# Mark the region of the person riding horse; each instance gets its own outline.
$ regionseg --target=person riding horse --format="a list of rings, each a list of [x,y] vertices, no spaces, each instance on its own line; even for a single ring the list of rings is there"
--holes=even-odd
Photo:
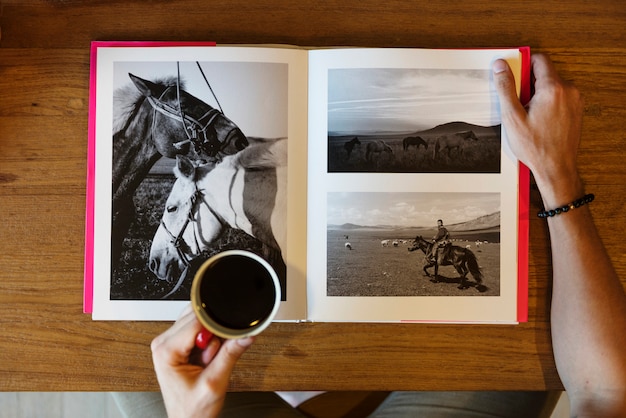
[[[438,252],[439,248],[443,247],[447,244],[450,237],[448,230],[443,226],[443,222],[440,218],[437,222],[438,226],[437,234],[433,238],[433,245],[430,253],[428,257],[428,260],[434,263],[438,261]]]

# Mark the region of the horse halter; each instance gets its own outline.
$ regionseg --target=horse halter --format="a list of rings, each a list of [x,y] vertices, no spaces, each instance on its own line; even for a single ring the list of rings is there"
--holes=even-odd
[[[191,248],[187,244],[183,237],[184,233],[191,222],[195,223],[194,213],[198,202],[203,202],[203,193],[197,188],[190,198],[190,209],[183,225],[179,233],[175,235],[168,229],[163,219],[162,218],[160,223],[170,239],[170,242],[176,250],[179,258],[184,265],[188,267],[192,258],[188,257],[186,250],[186,248]],[[194,229],[194,237],[196,249],[199,251],[200,247],[198,241],[195,226]]]
[[[163,98],[166,94],[173,86],[168,86],[157,99],[149,95],[147,99],[154,110],[152,129],[153,136],[156,129],[156,111],[181,123],[187,139],[173,144],[178,150],[188,143],[192,143],[197,154],[200,155],[202,151],[212,158],[219,158],[218,154],[223,145],[217,138],[213,125],[218,116],[224,116],[221,106],[200,66],[198,62],[196,62],[204,79],[220,108],[219,110],[211,107],[208,111],[201,116],[196,118],[185,113],[182,108],[180,96],[180,74],[179,63],[177,63],[177,68],[176,95],[178,103],[178,109],[164,102]]]
[[[174,235],[167,226],[162,218],[160,224],[170,238],[170,242],[174,247],[180,260],[185,267],[173,289],[160,299],[167,298],[178,290],[186,278],[188,269],[193,259],[199,256],[201,252],[198,237],[196,225],[197,221],[194,216],[199,204],[205,203],[212,215],[223,225],[224,221],[222,217],[213,210],[210,205],[206,204],[203,191],[199,189],[195,183],[195,190],[189,199],[189,211],[183,224],[178,234]],[[190,223],[193,223],[194,227],[193,231],[196,253],[185,251],[191,248],[185,240],[183,236]]]

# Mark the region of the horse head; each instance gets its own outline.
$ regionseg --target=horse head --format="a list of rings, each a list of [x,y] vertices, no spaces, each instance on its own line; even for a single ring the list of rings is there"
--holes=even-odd
[[[408,251],[412,252],[417,250],[420,249],[419,243],[419,239],[421,239],[421,237],[417,235],[410,247],[408,247]]]
[[[458,133],[466,140],[471,140],[478,141],[478,138],[472,130],[469,130],[464,132]]]
[[[214,108],[185,91],[179,83],[167,85],[152,82],[141,78],[129,73],[129,77],[139,91],[146,99],[146,107],[153,112],[151,134],[154,142],[159,152],[166,157],[174,158],[176,155],[188,153],[192,144],[196,154],[214,157],[219,154],[227,155],[236,153],[248,145],[248,140],[238,127],[220,111]]]
[[[198,188],[198,182],[209,172],[214,168],[214,164],[198,166],[187,157],[178,155],[174,172],[177,179],[166,202],[163,217],[153,239],[150,251],[149,268],[158,278],[170,282],[179,277],[185,272],[189,263],[207,249],[208,245],[219,236],[223,228],[223,222],[211,209],[205,201],[203,190]]]
[[[429,245],[431,244],[420,236],[416,236],[416,237],[411,247],[408,248],[408,251],[413,251],[418,250],[418,249],[422,251],[426,254],[429,250]]]

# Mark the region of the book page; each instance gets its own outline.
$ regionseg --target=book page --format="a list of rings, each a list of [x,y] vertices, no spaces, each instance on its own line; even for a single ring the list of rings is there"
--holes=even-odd
[[[307,61],[306,52],[293,49],[151,46],[98,47],[96,64],[95,137],[94,179],[93,235],[86,245],[93,245],[93,318],[107,320],[175,320],[188,302],[193,273],[201,261],[218,252],[230,249],[247,249],[267,257],[282,278],[284,294],[277,320],[300,320],[306,316],[306,157]],[[195,197],[183,195],[185,178],[178,178],[174,173],[178,153],[196,164]]]
[[[518,162],[512,155],[502,131],[497,98],[491,79],[491,63],[497,58],[505,58],[518,76],[522,70],[519,50],[340,49],[309,52],[309,144],[308,277],[309,319],[315,321],[421,321],[444,322],[516,322],[517,276]]]

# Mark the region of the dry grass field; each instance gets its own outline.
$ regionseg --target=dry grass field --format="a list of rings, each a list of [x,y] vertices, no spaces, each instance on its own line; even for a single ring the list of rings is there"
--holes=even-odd
[[[464,236],[458,232],[453,235],[462,240],[453,243],[463,247],[469,244],[477,259],[483,275],[483,284],[487,289],[478,288],[471,274],[467,276],[470,287],[462,290],[458,288],[460,282],[459,275],[452,266],[439,267],[440,282],[434,283],[422,272],[426,256],[419,250],[409,253],[409,249],[418,231],[388,231],[376,229],[347,230],[328,230],[327,265],[327,295],[332,296],[498,296],[500,292],[500,244],[496,241],[476,247],[475,241],[481,237],[480,232],[468,233]],[[400,245],[383,247],[380,242],[385,239],[400,240]],[[345,248],[345,234],[348,234],[352,250]],[[419,231],[426,237],[432,236],[434,231]],[[484,236],[493,237],[493,232]]]

